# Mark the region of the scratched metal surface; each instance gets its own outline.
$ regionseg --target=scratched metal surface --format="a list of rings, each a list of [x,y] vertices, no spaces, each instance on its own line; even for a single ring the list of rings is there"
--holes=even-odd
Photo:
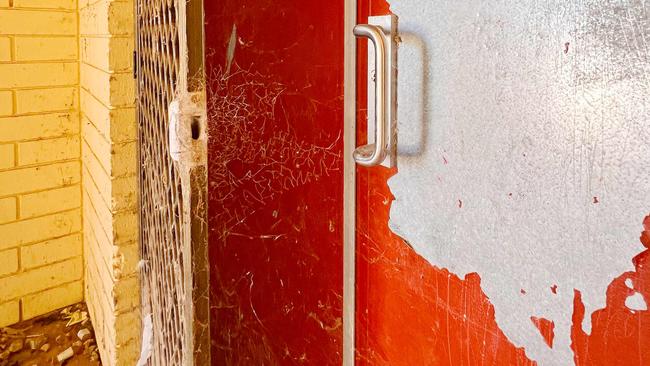
[[[541,365],[596,364],[641,365],[650,363],[648,316],[645,302],[647,278],[641,262],[632,260],[646,249],[639,241],[640,224],[650,210],[650,111],[647,104],[649,63],[647,42],[650,38],[649,12],[644,1],[452,1],[391,0],[391,10],[400,17],[399,97],[399,148],[398,171],[388,182],[395,199],[390,210],[390,227],[407,241],[425,260],[462,278],[480,275],[480,287],[491,302],[498,327],[515,346],[524,348],[527,357]],[[465,316],[475,307],[464,301],[462,310],[450,305],[449,311]],[[459,359],[449,350],[449,364],[475,364]],[[489,358],[490,350],[481,350]]]
[[[608,127],[638,143],[617,146],[619,176],[646,189],[647,152],[637,152],[649,143],[645,121],[647,115],[642,94],[647,91],[644,39],[647,29],[645,5],[639,2],[532,2],[520,3],[394,0],[391,4],[402,26],[402,55],[401,78],[410,75],[412,91],[400,95],[401,113],[410,112],[400,131],[400,172],[383,168],[358,170],[358,256],[357,359],[358,365],[534,365],[528,342],[555,365],[563,365],[567,355],[556,356],[545,343],[558,345],[556,325],[539,313],[510,323],[532,328],[517,336],[497,313],[500,303],[485,290],[485,275],[505,273],[501,262],[482,269],[450,271],[448,258],[433,257],[428,250],[442,241],[426,235],[438,224],[460,238],[462,234],[480,236],[473,254],[492,253],[493,211],[459,223],[451,214],[477,204],[466,196],[439,202],[421,188],[439,184],[429,164],[448,170],[463,160],[509,155],[489,154],[500,134],[528,131],[534,136],[513,152],[509,167],[523,171],[522,177],[547,176],[547,162],[533,173],[517,154],[554,129],[552,123],[531,125],[531,114],[546,122],[554,106],[545,95],[559,76],[536,79],[534,62],[554,63],[562,81],[579,91],[585,80],[595,79],[613,104],[574,103],[577,94],[565,93],[552,99],[565,108],[583,108],[583,115],[626,115]],[[210,202],[213,363],[229,365],[268,364],[338,364],[340,360],[340,241],[340,187],[339,102],[334,102],[342,75],[336,65],[343,57],[320,44],[336,45],[340,23],[342,10],[335,4],[250,1],[206,4],[210,126]],[[631,261],[631,255],[618,258],[629,271],[615,274],[592,315],[590,335],[583,330],[583,294],[576,292],[569,305],[571,350],[576,365],[645,365],[649,359],[650,321],[647,311],[630,310],[643,305],[650,294],[647,249]],[[640,224],[648,210],[647,199],[632,196],[605,213],[621,224],[610,229],[609,237],[630,239],[622,243],[635,253],[642,251],[637,233],[642,230],[641,244],[650,248],[650,217]],[[604,138],[578,118],[567,126],[581,126],[573,141],[579,155],[602,149]],[[388,6],[383,0],[359,1],[360,23],[368,16],[388,13]],[[588,197],[587,212],[607,209],[616,185]],[[461,150],[444,151],[440,141],[463,130]],[[474,193],[477,182],[494,183],[478,173],[474,179],[459,180],[458,187]],[[318,93],[313,88],[314,67],[331,66],[329,78],[318,80]],[[618,83],[625,73],[632,78],[625,99],[609,83]],[[361,47],[359,85],[365,85],[365,48]],[[414,172],[405,161],[420,169],[421,185],[407,182]],[[584,222],[552,233],[572,235],[584,227]],[[520,256],[514,241],[507,259],[517,264]],[[517,299],[537,289],[531,286],[505,298]],[[393,227],[411,241],[410,245],[388,228],[390,212]],[[317,171],[295,161],[320,163]],[[606,120],[593,120],[593,125],[604,130]],[[474,171],[483,173],[491,164],[479,164]],[[598,273],[599,266],[574,273]],[[365,90],[359,89],[359,103],[365,102]],[[548,291],[570,291],[559,284]],[[583,182],[584,170],[578,169],[577,182]],[[514,69],[506,56],[520,61]],[[567,136],[556,134],[558,145]],[[498,111],[510,118],[494,118]],[[456,93],[441,93],[442,86]],[[364,131],[363,110],[359,130]],[[503,103],[512,105],[504,114]],[[565,26],[573,18],[573,28]]]
[[[327,365],[340,363],[342,347],[342,186],[343,70],[343,2],[323,3],[282,0],[228,0],[205,3],[209,140],[209,203],[212,359],[214,365],[285,365],[302,364]]]

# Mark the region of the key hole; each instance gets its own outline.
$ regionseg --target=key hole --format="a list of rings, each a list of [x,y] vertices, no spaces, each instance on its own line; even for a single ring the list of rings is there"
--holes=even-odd
[[[200,138],[201,132],[200,118],[198,116],[194,116],[192,119],[191,126],[192,139],[194,140],[198,140]]]

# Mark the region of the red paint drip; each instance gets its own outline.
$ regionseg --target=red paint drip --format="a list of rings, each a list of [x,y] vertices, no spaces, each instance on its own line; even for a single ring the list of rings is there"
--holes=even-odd
[[[553,348],[554,336],[554,322],[544,318],[540,318],[532,316],[530,319],[537,328],[544,339],[545,343],[551,348]]]
[[[557,285],[553,285],[551,288],[551,290],[553,294],[557,294],[557,290],[558,286]]]
[[[647,216],[644,220],[643,224],[644,230],[641,234],[640,240],[643,245],[647,248],[650,249],[650,216]]]

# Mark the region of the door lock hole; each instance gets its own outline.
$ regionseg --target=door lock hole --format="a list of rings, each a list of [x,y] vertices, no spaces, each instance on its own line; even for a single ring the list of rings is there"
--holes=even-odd
[[[201,124],[200,117],[195,115],[192,119],[191,124],[191,132],[192,138],[193,140],[197,140],[200,138],[201,134]]]

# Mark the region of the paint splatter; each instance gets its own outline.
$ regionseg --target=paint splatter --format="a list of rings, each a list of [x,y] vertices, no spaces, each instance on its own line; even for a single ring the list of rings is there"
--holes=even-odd
[[[635,293],[627,297],[625,302],[626,308],[627,306],[630,310],[637,311],[644,311],[648,310],[647,304],[644,298],[640,293]]]
[[[532,316],[530,319],[538,330],[544,339],[549,348],[553,348],[553,344],[555,333],[554,335],[554,330],[555,326],[554,322],[544,318],[540,318]]]

